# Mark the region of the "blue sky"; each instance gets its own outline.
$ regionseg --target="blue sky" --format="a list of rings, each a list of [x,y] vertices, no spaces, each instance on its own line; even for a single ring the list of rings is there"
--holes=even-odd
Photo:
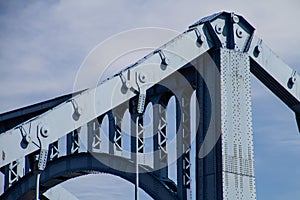
[[[72,92],[77,71],[87,54],[98,44],[113,35],[133,28],[152,27],[159,27],[171,29],[181,32],[194,22],[203,17],[223,10],[235,12],[244,16],[257,30],[257,34],[288,64],[296,70],[300,72],[299,49],[300,41],[299,12],[300,4],[297,0],[275,1],[266,0],[194,1],[115,1],[60,1],[56,0],[46,1],[12,1],[0,1],[0,102],[0,113]],[[257,195],[258,199],[294,199],[300,194],[300,135],[298,135],[294,115],[284,104],[253,77],[252,86],[254,138]],[[66,188],[72,192],[78,189],[76,182],[67,184]],[[124,188],[131,187],[123,181]],[[96,184],[92,187],[99,188],[101,184]],[[90,182],[96,178],[91,178],[84,183]],[[107,181],[111,178],[100,178]],[[123,189],[120,193],[127,190]]]

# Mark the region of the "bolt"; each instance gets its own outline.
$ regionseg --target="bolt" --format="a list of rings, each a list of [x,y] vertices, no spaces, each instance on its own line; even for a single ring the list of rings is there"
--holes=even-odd
[[[215,31],[219,34],[221,34],[223,29],[221,25],[220,24],[216,24],[215,29]]]
[[[232,18],[232,19],[234,23],[238,23],[239,21],[239,17],[237,15],[233,15]]]
[[[26,135],[25,138],[24,138],[26,143],[30,143],[31,141],[31,136],[30,135]]]
[[[49,133],[49,131],[48,127],[44,126],[42,126],[40,130],[40,134],[44,137],[46,137],[44,138],[48,137]]]
[[[128,81],[126,81],[125,86],[128,90],[129,89],[131,88],[131,83]]]
[[[139,74],[139,78],[140,82],[145,83],[146,81],[146,75],[144,73],[140,72]]]
[[[244,37],[243,36],[243,32],[242,29],[238,28],[236,31],[237,36],[240,38]]]

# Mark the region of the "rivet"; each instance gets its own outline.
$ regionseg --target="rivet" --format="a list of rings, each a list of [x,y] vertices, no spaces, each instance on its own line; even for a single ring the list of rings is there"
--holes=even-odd
[[[145,83],[146,81],[146,75],[145,74],[141,72],[140,74],[139,72],[139,78],[140,82]]]
[[[221,34],[223,29],[223,28],[220,24],[216,24],[215,29],[215,31],[219,34]]]
[[[49,128],[45,126],[42,126],[40,130],[40,134],[44,137],[48,137],[49,133]]]
[[[238,28],[236,31],[236,35],[240,38],[244,37],[243,36],[243,32],[242,29]]]
[[[232,18],[232,19],[234,23],[238,23],[239,21],[239,17],[237,15],[233,15]]]

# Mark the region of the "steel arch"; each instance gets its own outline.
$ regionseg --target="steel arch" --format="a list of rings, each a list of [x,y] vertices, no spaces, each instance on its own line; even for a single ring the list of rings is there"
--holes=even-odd
[[[120,177],[134,184],[135,182],[135,174],[119,171],[106,165],[108,163],[112,166],[121,166],[127,169],[135,167],[135,164],[130,160],[117,156],[111,155],[104,153],[81,153],[63,157],[62,157],[49,163],[45,170],[42,172],[40,180],[40,187],[41,193],[43,193],[52,187],[69,179],[96,172],[112,174]],[[140,165],[140,188],[141,188],[154,199],[177,199],[176,191],[174,191],[174,185],[166,181],[160,180],[156,177],[144,167]],[[35,199],[35,173],[31,172],[25,176],[18,182],[10,188],[3,195],[0,199],[14,200],[17,199]]]

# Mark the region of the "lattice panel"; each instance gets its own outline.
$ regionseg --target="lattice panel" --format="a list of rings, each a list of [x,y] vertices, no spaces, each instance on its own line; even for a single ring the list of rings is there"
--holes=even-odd
[[[49,150],[50,148],[49,155],[49,160],[51,161],[58,158],[59,154],[59,141],[55,141],[55,142],[49,145]]]
[[[115,149],[118,151],[122,151],[122,132],[121,127],[123,115],[123,113],[115,112],[114,111],[115,123],[115,134],[114,141]]]
[[[186,188],[190,188],[191,178],[191,172],[190,174],[191,168],[190,152],[191,150],[191,129],[190,125],[191,121],[190,112],[190,98],[191,94],[183,92],[181,99],[182,117],[181,115],[182,123],[182,133],[183,133],[182,137],[183,153],[183,166],[184,178],[183,176],[184,181],[184,185]]]
[[[93,120],[87,124],[88,140],[88,150],[91,152],[100,152],[101,148],[101,131],[102,117],[101,119],[97,119]]]
[[[80,146],[79,139],[79,135],[80,129],[76,129],[78,130],[75,130],[68,134],[67,139],[67,153],[68,155],[72,154],[79,153]]]

